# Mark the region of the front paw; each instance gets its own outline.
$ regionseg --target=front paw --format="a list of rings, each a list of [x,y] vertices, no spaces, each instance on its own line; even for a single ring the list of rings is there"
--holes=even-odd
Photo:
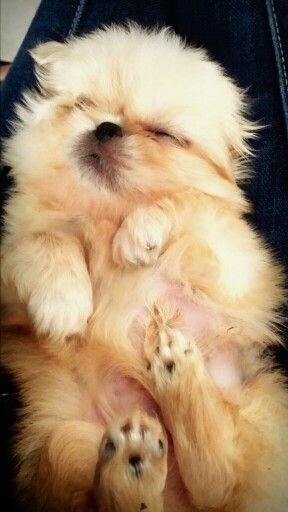
[[[92,289],[91,284],[89,279],[82,280],[75,275],[66,276],[62,275],[58,281],[42,283],[41,287],[37,286],[32,292],[28,301],[28,310],[37,333],[41,336],[48,336],[49,339],[55,341],[62,341],[67,337],[74,335],[83,335],[87,326],[87,322],[93,311]]]
[[[162,210],[156,208],[152,210],[143,207],[130,214],[124,221],[114,237],[112,251],[113,259],[116,264],[122,266],[146,266],[154,264],[163,250],[168,238],[171,227],[169,219]]]

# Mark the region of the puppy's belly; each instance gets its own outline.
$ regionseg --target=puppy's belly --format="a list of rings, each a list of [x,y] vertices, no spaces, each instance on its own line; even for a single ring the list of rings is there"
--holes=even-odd
[[[157,281],[156,285],[147,294],[147,307],[138,303],[138,310],[133,309],[132,320],[128,329],[128,335],[135,348],[141,353],[146,328],[151,319],[152,305],[156,303],[169,311],[179,311],[176,327],[198,345],[203,354],[207,369],[218,387],[224,390],[232,389],[241,384],[242,378],[238,351],[234,344],[225,343],[221,336],[231,325],[231,320],[225,319],[207,303],[195,294],[191,293],[186,293],[180,285]],[[96,384],[98,390],[97,395],[93,400],[91,420],[101,424],[104,430],[115,416],[132,413],[137,409],[141,409],[161,418],[161,410],[150,394],[137,381],[116,373],[109,373]],[[168,476],[165,491],[167,503],[176,508],[185,501],[185,490],[181,481],[175,457],[172,440],[169,441]],[[187,504],[187,510],[191,510],[190,505]]]
[[[92,409],[90,409],[90,419],[95,420],[105,426],[116,416],[124,414],[125,415],[133,412],[137,409],[145,410],[150,412],[154,415],[158,415],[160,411],[158,406],[151,396],[137,381],[119,374],[114,374],[112,373],[103,378],[98,385],[101,392],[97,394],[97,398],[93,400],[93,404]],[[91,416],[91,411],[93,409],[92,418]]]
[[[145,332],[151,320],[151,313],[154,304],[172,313],[178,310],[179,314],[175,327],[180,330],[200,348],[208,371],[216,384],[222,391],[232,390],[242,384],[242,375],[240,354],[236,342],[227,337],[227,333],[235,324],[235,319],[231,319],[218,312],[216,308],[202,296],[198,294],[185,289],[182,285],[169,282],[158,275],[147,286],[137,287],[137,278],[129,283],[129,295],[127,291],[127,283],[117,279],[117,294],[113,295],[114,287],[109,290],[107,301],[103,300],[97,316],[97,328],[102,328],[102,332],[108,332],[108,339],[117,339],[117,334],[121,332],[121,340],[129,340],[136,350],[143,356],[143,344],[145,337]],[[151,396],[137,381],[115,372],[108,374],[95,383],[92,401],[89,414],[90,418],[106,426],[116,414],[128,414],[137,408],[144,409],[158,415],[159,408]]]
[[[238,349],[234,346],[227,346],[222,345],[215,348],[206,360],[206,367],[217,386],[224,391],[228,391],[238,387],[243,383],[243,373],[241,367],[241,362]]]
[[[139,298],[136,287],[129,288],[129,301],[125,304],[124,300],[120,303],[121,307],[117,307],[117,302],[109,303],[107,310],[115,325],[124,326],[133,346],[141,353],[147,326],[151,320],[151,311],[154,304],[172,311],[179,311],[176,327],[188,336],[201,350],[208,370],[218,387],[224,390],[233,388],[240,385],[242,379],[239,355],[235,345],[223,341],[222,336],[231,326],[231,320],[225,318],[220,314],[206,301],[195,293],[185,291],[181,285],[168,283],[158,279]],[[146,389],[137,381],[118,372],[111,367],[107,374],[104,369],[101,373],[101,378],[95,380],[89,390],[91,394],[83,412],[85,419],[97,423],[104,431],[113,419],[119,415],[131,414],[137,409],[142,409],[161,419],[161,409]],[[171,439],[169,443],[168,476],[165,491],[168,503],[176,509],[179,504],[185,502],[185,492],[179,473]],[[123,323],[123,313],[126,318],[130,318],[130,323]],[[129,310],[129,304],[131,308],[131,314]],[[191,510],[190,505],[186,509]]]
[[[224,316],[216,311],[211,304],[206,303],[195,294],[187,294],[180,285],[162,281],[159,287],[157,296],[150,298],[149,302],[155,302],[169,311],[178,311],[177,327],[201,349],[208,371],[212,377],[216,385],[223,390],[229,390],[241,385],[243,379],[242,374],[240,353],[234,338],[234,343],[226,334],[235,327],[235,320]],[[129,331],[129,336],[134,346],[141,350],[146,328],[151,318],[148,308],[141,308],[138,314],[131,324]]]

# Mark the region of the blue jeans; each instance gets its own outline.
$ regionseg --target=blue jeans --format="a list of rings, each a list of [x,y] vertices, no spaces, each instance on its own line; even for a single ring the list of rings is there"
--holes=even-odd
[[[131,19],[145,26],[168,25],[194,45],[205,47],[213,58],[223,64],[241,87],[249,89],[251,100],[251,117],[266,126],[252,144],[256,155],[251,164],[255,176],[247,183],[246,190],[255,207],[251,220],[273,248],[280,261],[288,265],[288,57],[288,0],[93,0],[43,0],[2,88],[2,117],[1,136],[7,136],[9,132],[8,121],[13,118],[13,104],[18,101],[23,90],[35,84],[32,67],[32,60],[26,50],[43,41],[50,40],[62,41],[68,36],[88,32],[105,23],[120,22]],[[2,183],[4,194],[9,188],[9,173],[4,169],[2,175]],[[283,349],[278,352],[279,361],[284,366],[288,352]],[[10,504],[5,512],[16,511],[15,505]],[[11,414],[8,404],[4,416]],[[5,379],[5,384],[9,397],[10,389]]]

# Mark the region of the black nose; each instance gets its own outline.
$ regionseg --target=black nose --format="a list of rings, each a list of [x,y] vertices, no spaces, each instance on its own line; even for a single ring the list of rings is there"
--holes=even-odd
[[[104,122],[99,125],[95,131],[95,135],[98,141],[105,141],[115,137],[120,137],[123,135],[121,127],[119,125],[109,122]]]

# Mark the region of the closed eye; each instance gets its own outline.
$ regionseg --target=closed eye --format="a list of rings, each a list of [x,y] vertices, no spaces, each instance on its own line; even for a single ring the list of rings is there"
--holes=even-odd
[[[171,134],[166,132],[162,130],[159,130],[155,129],[153,130],[149,130],[157,136],[162,137],[167,137],[174,138]]]
[[[166,138],[175,139],[176,141],[176,137],[175,137],[171,134],[161,129],[155,128],[148,128],[148,132],[149,132],[157,137],[162,138]]]
[[[75,107],[81,110],[85,110],[91,108],[96,107],[96,105],[94,101],[93,101],[89,98],[85,96],[79,96],[76,101],[75,103]]]
[[[160,128],[155,128],[151,127],[146,130],[157,138],[157,139],[166,141],[171,142],[184,147],[188,145],[189,141],[176,135],[166,131]]]

